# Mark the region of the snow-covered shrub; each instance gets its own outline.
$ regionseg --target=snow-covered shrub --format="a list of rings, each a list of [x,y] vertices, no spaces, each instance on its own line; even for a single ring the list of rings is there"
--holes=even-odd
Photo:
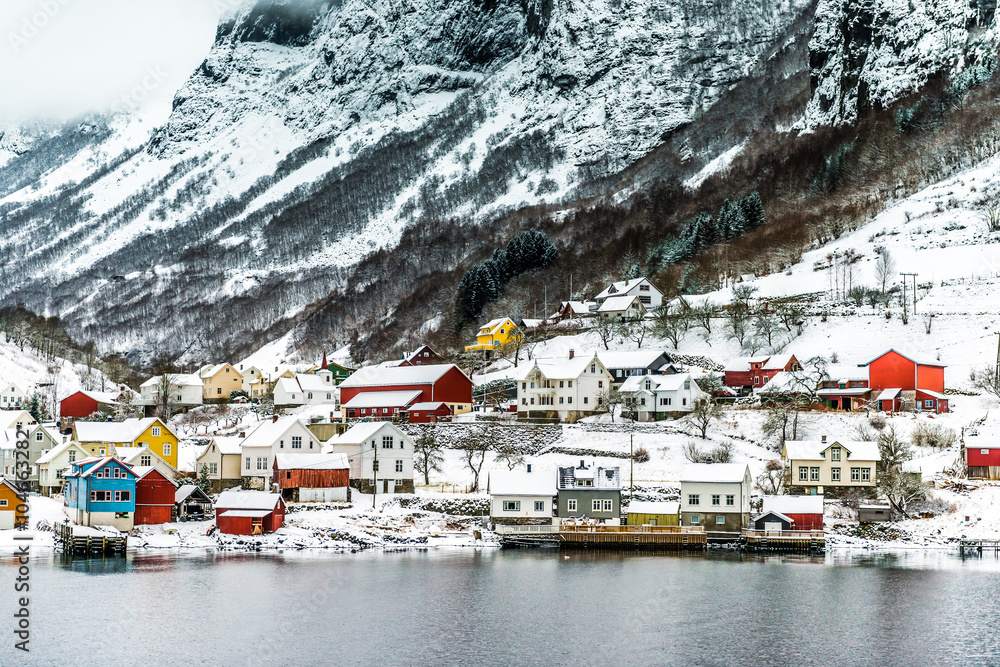
[[[939,424],[932,424],[922,423],[915,428],[911,435],[911,440],[914,445],[925,447],[942,448],[946,448],[952,446],[955,442],[956,438],[956,434],[954,430]]]

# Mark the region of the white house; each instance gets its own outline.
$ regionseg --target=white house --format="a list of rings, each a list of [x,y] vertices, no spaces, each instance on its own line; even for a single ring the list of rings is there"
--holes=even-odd
[[[414,489],[414,443],[410,438],[390,422],[362,422],[354,425],[344,433],[327,441],[327,451],[346,454],[350,463],[350,476],[352,484],[364,493],[370,493],[374,485],[377,493],[412,493]]]
[[[671,375],[630,376],[620,387],[620,394],[630,398],[629,407],[623,408],[623,412],[636,412],[638,421],[651,421],[662,420],[674,415],[690,412],[695,401],[703,397],[708,397],[708,394],[700,389],[690,373],[679,373]]]
[[[204,384],[198,374],[173,374],[169,376],[171,402],[178,407],[193,407],[202,405]],[[154,376],[141,384],[140,389],[141,399],[137,402],[142,405],[157,405],[159,401],[161,376]]]
[[[28,394],[27,390],[18,383],[11,380],[6,380],[0,387],[0,410],[10,410],[22,408],[27,405]]]
[[[594,299],[600,305],[610,298],[625,296],[635,296],[648,311],[662,306],[663,293],[644,277],[630,280],[614,282]]]
[[[557,493],[555,473],[551,470],[532,471],[530,463],[525,471],[495,471],[490,473],[487,482],[487,489],[491,496],[490,514],[492,522],[498,524],[524,524],[541,525],[554,523],[556,497]]]
[[[709,464],[687,464],[681,472],[681,525],[686,526],[703,526],[708,533],[725,533],[729,536],[738,537],[741,530],[750,526],[750,499],[752,491],[752,481],[747,464],[725,463]]]
[[[518,414],[525,416],[535,413],[542,415],[556,416],[560,419],[574,421],[581,417],[605,411],[604,394],[608,391],[613,379],[596,354],[576,357],[572,351],[567,359],[536,359],[518,382],[517,393]]]
[[[297,454],[302,453],[320,453],[323,445],[310,430],[298,418],[290,417],[276,417],[260,424],[244,438],[241,444],[241,477],[250,478],[249,482],[263,488],[268,488],[272,475],[273,457],[279,453]]]
[[[638,296],[629,295],[627,296],[618,296],[610,297],[601,302],[596,312],[597,317],[628,320],[633,320],[642,318],[648,313],[648,308],[641,303]]]
[[[28,447],[18,450],[17,445],[18,439],[17,428],[10,428],[0,431],[0,451],[2,451],[3,477],[12,481],[27,482],[33,490],[37,489],[39,481],[38,461],[44,453],[52,449],[65,440],[54,425],[35,424],[26,426]],[[22,462],[26,462],[28,466],[28,476],[18,475],[18,464]],[[19,451],[26,454],[27,458],[18,455]]]
[[[71,463],[90,457],[90,453],[77,443],[72,441],[67,441],[44,453],[37,461],[40,491],[44,496],[59,492],[62,486],[65,472]]]
[[[324,369],[312,374],[298,374],[291,378],[282,378],[277,381],[274,390],[274,406],[293,406],[327,404],[336,405],[338,394],[337,388],[334,382],[332,372]]]
[[[236,365],[237,371],[242,375],[242,390],[246,392],[250,396],[251,385],[261,381],[263,375],[261,369],[247,363],[241,363]]]
[[[13,429],[20,427],[32,426],[37,424],[36,420],[32,417],[30,413],[25,410],[13,409],[15,410],[0,410],[0,430]]]

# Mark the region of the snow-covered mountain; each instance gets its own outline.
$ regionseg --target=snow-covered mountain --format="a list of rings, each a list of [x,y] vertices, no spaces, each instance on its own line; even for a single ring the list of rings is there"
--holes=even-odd
[[[296,343],[307,348],[351,342],[379,327],[399,325],[396,310],[405,301],[418,321],[439,322],[444,296],[430,290],[493,246],[496,226],[512,212],[542,205],[555,216],[583,201],[626,201],[650,178],[690,179],[761,127],[812,127],[853,122],[864,109],[885,106],[929,81],[986,61],[993,46],[993,4],[953,0],[507,0],[311,1],[260,0],[247,3],[220,24],[213,49],[176,95],[170,119],[157,128],[123,115],[86,120],[24,143],[13,127],[0,143],[0,282],[6,286],[0,303],[22,302],[39,313],[58,314],[80,338],[134,351],[145,360],[168,353],[192,359],[249,349],[297,328]],[[640,169],[656,151],[671,153],[670,174]],[[559,243],[574,243],[574,231],[566,229]]]

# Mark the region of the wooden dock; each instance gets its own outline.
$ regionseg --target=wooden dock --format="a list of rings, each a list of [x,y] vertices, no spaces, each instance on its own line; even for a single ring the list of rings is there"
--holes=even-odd
[[[105,555],[124,554],[127,547],[127,534],[109,528],[99,529],[66,523],[53,523],[53,530],[57,544],[61,547],[64,554],[71,555]]]
[[[1000,540],[996,539],[962,539],[960,542],[960,553],[961,557],[974,555],[981,556],[985,553],[991,553],[996,556],[1000,556]]]
[[[825,532],[821,530],[783,531],[772,531],[744,529],[741,532],[741,546],[749,551],[817,552],[825,549]]]
[[[513,526],[499,525],[496,530],[503,546],[550,546],[564,548],[604,549],[613,550],[676,550],[705,549],[707,542],[703,527],[655,526]]]

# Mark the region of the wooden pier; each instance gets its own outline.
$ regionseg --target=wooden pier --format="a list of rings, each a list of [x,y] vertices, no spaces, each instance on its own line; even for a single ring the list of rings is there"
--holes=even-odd
[[[53,523],[53,529],[57,543],[61,546],[63,553],[70,555],[105,555],[124,554],[127,547],[127,534],[109,528],[99,529],[66,523]]]
[[[741,532],[741,546],[749,551],[777,551],[800,552],[815,552],[822,551],[825,547],[825,534],[823,530],[775,531],[744,529]]]
[[[623,550],[700,550],[705,548],[707,543],[703,527],[657,526],[553,526],[549,525],[535,526],[515,526],[499,525],[496,530],[503,546],[552,546],[566,549],[573,548]]]
[[[961,557],[973,555],[981,556],[985,553],[991,553],[996,556],[1000,556],[1000,540],[996,539],[962,539],[959,544]]]

